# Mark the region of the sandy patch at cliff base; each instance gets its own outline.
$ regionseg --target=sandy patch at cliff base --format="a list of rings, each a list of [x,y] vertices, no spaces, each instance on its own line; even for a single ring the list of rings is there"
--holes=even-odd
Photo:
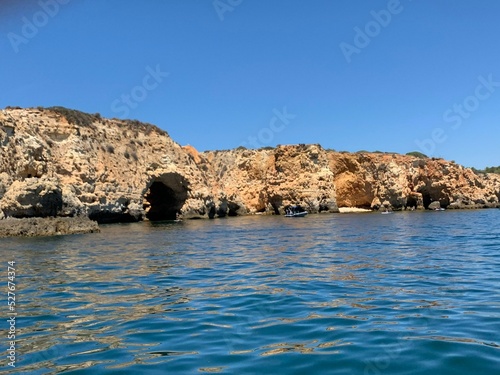
[[[372,210],[368,209],[359,208],[353,207],[339,207],[339,212],[342,213],[357,213],[368,212],[372,212]]]

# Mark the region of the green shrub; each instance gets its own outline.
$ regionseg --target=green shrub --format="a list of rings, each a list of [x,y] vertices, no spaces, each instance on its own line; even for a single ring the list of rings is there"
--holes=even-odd
[[[93,126],[93,122],[100,120],[96,115],[93,115],[76,110],[70,109],[64,107],[58,106],[53,106],[46,109],[56,113],[57,113],[64,117],[68,122],[68,123],[83,126]]]
[[[134,128],[143,133],[146,135],[148,135],[154,132],[164,135],[168,135],[169,134],[165,131],[156,126],[149,123],[144,123],[137,120],[130,120],[126,119],[128,120],[123,120],[128,127],[130,128]]]
[[[471,168],[476,174],[480,174],[491,173],[500,174],[500,166],[495,167],[493,166],[491,167],[486,167],[485,169],[481,170],[475,168]]]
[[[486,173],[493,173],[500,174],[500,166],[495,167],[491,166],[493,167],[486,167],[485,170]]]
[[[414,151],[406,153],[406,155],[411,156],[413,156],[419,158],[428,158],[428,156],[420,152],[416,151]]]

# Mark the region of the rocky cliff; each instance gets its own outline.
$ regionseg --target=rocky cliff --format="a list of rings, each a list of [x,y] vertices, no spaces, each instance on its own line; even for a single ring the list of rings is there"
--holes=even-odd
[[[375,209],[384,208],[400,209],[413,208],[428,208],[433,202],[443,208],[477,208],[498,207],[500,199],[500,174],[476,174],[469,168],[442,159],[420,158],[405,155],[381,153],[347,153],[329,152],[330,168],[335,176],[334,184],[337,190],[337,204],[342,207],[358,207]]]
[[[426,208],[434,201],[445,207],[485,207],[498,205],[500,198],[500,175],[477,175],[471,170],[451,162],[392,154],[356,153],[341,153],[325,150],[319,145],[280,146],[275,149],[214,151],[199,153],[191,146],[180,147],[163,131],[154,126],[136,121],[109,119],[59,107],[48,109],[7,109],[0,111],[0,217],[16,217],[87,216],[100,222],[173,219],[219,217],[259,213],[283,214],[285,206],[299,204],[311,212],[337,212],[339,207],[357,207],[377,209],[384,206],[399,210],[409,207]]]
[[[6,216],[21,217],[86,215],[101,222],[139,220],[147,216],[153,219],[175,219],[179,212],[187,216],[206,216],[215,203],[216,185],[212,186],[205,173],[197,166],[192,156],[170,138],[167,133],[151,125],[138,122],[109,119],[61,108],[48,109],[4,109],[0,114],[0,208]]]
[[[282,146],[272,149],[264,149],[256,150],[240,149],[228,151],[214,151],[202,153],[199,163],[200,167],[207,171],[212,180],[217,182],[221,191],[233,202],[237,202],[240,207],[251,213],[262,213],[283,214],[286,207],[292,205],[299,205],[313,213],[325,211],[332,212],[338,212],[334,179],[334,175],[329,166],[329,155],[320,145],[300,145],[298,146]]]

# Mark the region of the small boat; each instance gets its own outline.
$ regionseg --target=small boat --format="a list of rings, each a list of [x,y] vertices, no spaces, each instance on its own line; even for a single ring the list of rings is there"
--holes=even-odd
[[[307,215],[309,213],[306,211],[303,211],[299,212],[293,212],[285,214],[285,217],[303,217]]]
[[[435,208],[437,209],[433,209],[436,211],[445,211],[445,208]]]
[[[302,208],[303,207],[297,206],[291,206],[285,210],[285,217],[303,217],[307,215],[309,213]]]

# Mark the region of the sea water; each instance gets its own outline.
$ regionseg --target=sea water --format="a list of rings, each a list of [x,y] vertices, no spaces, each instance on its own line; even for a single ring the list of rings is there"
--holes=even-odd
[[[122,224],[103,226],[101,233],[43,238],[0,239],[4,289],[3,306],[1,373],[50,374],[340,374],[500,374],[500,209],[475,211],[421,212],[310,215],[304,218],[293,218],[257,216],[180,222]],[[8,348],[7,266],[9,261],[15,261],[16,334],[15,345],[16,367],[9,366]]]

